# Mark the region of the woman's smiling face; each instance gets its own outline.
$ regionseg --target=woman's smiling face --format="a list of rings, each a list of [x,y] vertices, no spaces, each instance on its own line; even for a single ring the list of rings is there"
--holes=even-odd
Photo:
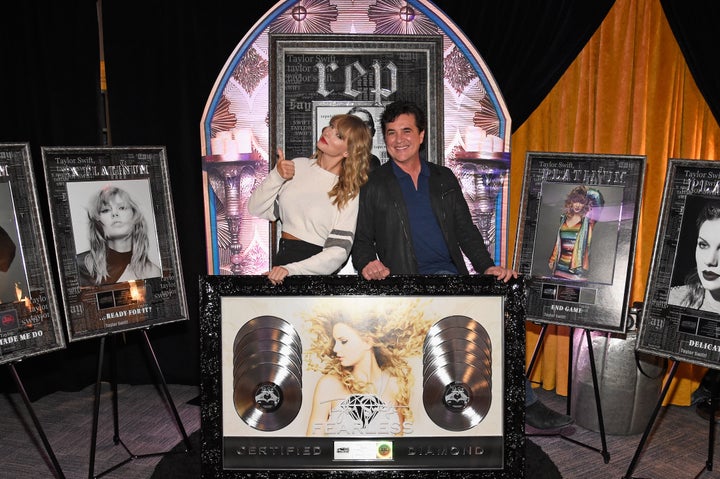
[[[720,254],[720,219],[706,220],[700,227],[696,247],[696,259],[698,274],[701,283],[704,288],[711,291],[720,290],[720,266],[719,262]]]

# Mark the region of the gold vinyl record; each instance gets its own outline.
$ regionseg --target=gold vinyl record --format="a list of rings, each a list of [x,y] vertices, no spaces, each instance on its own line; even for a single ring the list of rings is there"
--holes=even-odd
[[[252,428],[263,431],[276,431],[285,427],[293,421],[301,408],[302,398],[302,391],[299,379],[286,367],[272,367],[267,363],[261,363],[248,369],[241,375],[236,378],[234,389],[234,402],[235,408],[242,420]]]
[[[472,428],[481,422],[487,414],[491,404],[492,397],[490,381],[476,368],[466,363],[451,363],[436,369],[434,373],[425,379],[423,390],[423,404],[428,415],[435,424],[444,429],[455,431],[464,431]]]

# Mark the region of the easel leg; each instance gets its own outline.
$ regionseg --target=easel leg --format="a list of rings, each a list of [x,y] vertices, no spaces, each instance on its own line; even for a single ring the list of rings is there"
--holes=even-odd
[[[146,329],[142,329],[142,333],[145,341],[145,344],[152,359],[166,399],[170,405],[173,416],[182,435],[187,451],[193,450],[188,436],[183,425],[173,401],[163,374],[156,356],[150,342]]]
[[[529,364],[526,372],[526,376],[528,380],[529,380],[539,354],[543,344],[547,329],[547,323],[542,324],[540,333]]]
[[[91,443],[89,474],[90,479],[98,478],[115,470],[134,459],[163,455],[173,451],[142,454],[133,454],[123,442],[120,436],[117,379],[117,368],[115,342],[111,343],[110,373],[111,378],[113,425],[113,440],[116,445],[120,444],[130,457],[94,476],[94,466],[97,438],[102,370],[104,355],[104,349],[106,337],[101,337],[100,350],[98,360],[98,370],[95,391],[93,418],[93,427]],[[186,448],[186,452],[192,449],[190,441],[182,423],[168,388],[146,331],[144,328],[142,332],[145,344],[152,359],[156,374],[160,379],[164,395],[169,404],[178,427],[183,437]],[[112,337],[113,342],[116,337]]]
[[[96,448],[99,414],[99,410],[101,387],[102,369],[104,353],[105,341],[106,338],[104,336],[100,338],[100,346],[99,348],[97,374],[94,395],[94,402],[92,426],[91,441],[89,464],[89,479],[94,479],[94,468]]]
[[[625,476],[621,479],[632,479],[632,473],[634,470],[645,443],[653,427],[656,418],[671,384],[673,378],[677,370],[679,363],[675,360],[670,370],[655,408],[651,416],[648,424],[644,432],[640,442],[632,459]]]
[[[601,401],[598,382],[591,336],[590,331],[586,329],[585,331],[591,371],[594,388],[595,399],[597,412],[598,422],[600,432],[602,448],[601,454],[602,454],[605,463],[609,463],[609,455],[607,448],[602,410],[601,405]]]
[[[19,392],[34,424],[37,432],[40,437],[53,466],[52,471],[55,476],[61,479],[64,479],[65,477],[41,425],[37,417],[21,380],[13,363],[9,363],[8,366],[12,375]]]

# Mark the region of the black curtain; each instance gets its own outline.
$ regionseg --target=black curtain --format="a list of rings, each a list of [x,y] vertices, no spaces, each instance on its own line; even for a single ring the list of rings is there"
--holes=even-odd
[[[660,0],[667,19],[699,90],[707,103],[716,121],[720,124],[720,74],[717,73],[718,53],[720,46],[720,2],[709,0]]]
[[[206,272],[200,148],[200,120],[209,94],[223,66],[246,33],[275,2],[243,2],[224,0],[177,2],[173,1],[103,0],[102,7],[104,48],[108,87],[110,131],[114,146],[166,145],[190,319],[154,328],[148,332],[166,379],[169,383],[199,384],[198,277]],[[0,8],[0,65],[4,65],[0,83],[0,142],[30,141],[39,184],[43,185],[39,146],[102,145],[102,111],[99,90],[99,58],[98,25],[95,0],[69,2],[5,2]],[[613,1],[579,2],[568,0],[529,2],[518,0],[498,2],[436,2],[474,43],[492,71],[509,108],[513,129],[517,129],[540,103],[603,20]],[[94,383],[98,356],[97,339],[69,343],[67,350],[31,357],[18,364],[18,370],[33,397],[61,389],[70,390]],[[153,379],[140,343],[141,336],[133,331],[113,337],[118,359],[118,381],[128,383],[147,382]],[[0,372],[0,387],[10,388],[7,374]],[[47,197],[41,198],[44,217],[48,228]]]

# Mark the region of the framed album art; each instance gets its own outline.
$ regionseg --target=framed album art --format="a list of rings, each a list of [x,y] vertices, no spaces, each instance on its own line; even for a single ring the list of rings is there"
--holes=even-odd
[[[239,478],[252,471],[270,471],[281,478],[284,471],[337,471],[338,477],[366,470],[396,471],[394,477],[436,477],[439,470],[453,470],[458,477],[521,478],[524,468],[524,321],[523,286],[520,279],[505,284],[483,276],[427,277],[398,277],[372,283],[356,276],[302,276],[287,278],[282,286],[274,287],[263,276],[208,276],[201,279],[201,411],[203,427],[202,473],[207,478]]]
[[[42,151],[52,224],[69,337],[71,341],[187,319],[187,310],[182,271],[178,250],[175,222],[164,147],[43,147]]]
[[[42,218],[40,214],[29,145],[25,143],[0,143],[0,365],[65,347],[65,340],[55,292],[49,255],[46,244]]]
[[[637,349],[655,355],[696,364],[716,369],[720,366],[720,299],[719,263],[720,253],[720,166],[716,161],[670,159],[666,175],[661,212],[659,219],[639,333]]]
[[[637,156],[536,152],[527,152],[522,199],[514,262],[515,269],[526,276],[527,296],[527,319],[535,322],[565,325],[609,332],[625,332],[627,327],[628,296],[633,274],[633,261],[644,178],[645,157]]]
[[[271,34],[269,38],[270,46],[270,99],[271,107],[270,144],[283,149],[287,158],[309,156],[319,136],[318,132],[327,125],[332,114],[349,113],[354,107],[363,109],[372,116],[377,125],[372,151],[382,160],[387,158],[379,125],[379,116],[389,98],[415,101],[427,112],[428,122],[426,140],[430,158],[444,158],[442,116],[430,112],[443,112],[443,75],[442,36],[374,35]]]

